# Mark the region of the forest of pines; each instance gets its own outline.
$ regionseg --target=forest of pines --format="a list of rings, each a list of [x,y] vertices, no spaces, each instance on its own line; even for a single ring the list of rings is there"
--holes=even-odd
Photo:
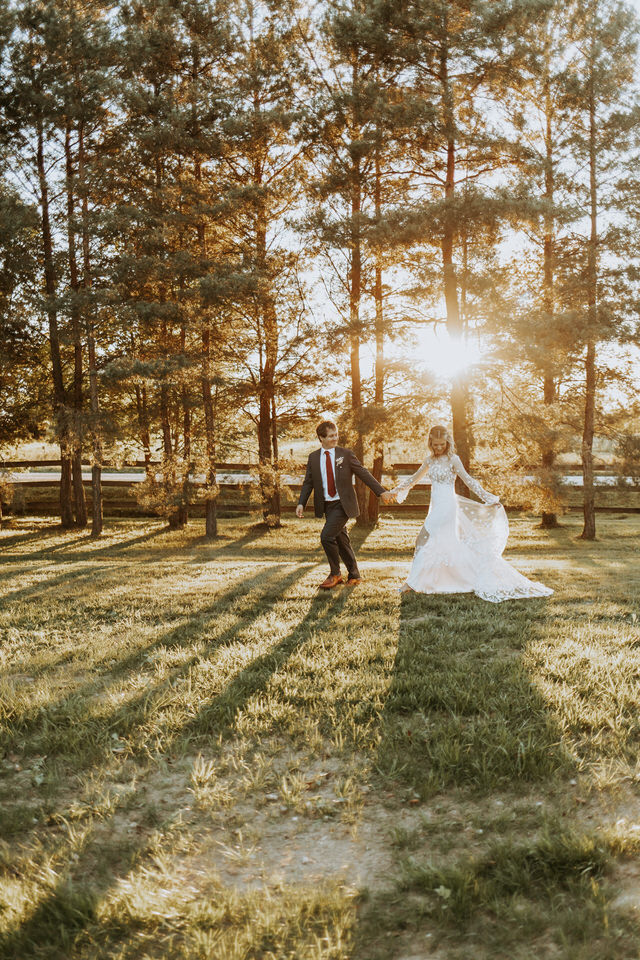
[[[631,5],[613,0],[115,0],[12,0],[0,13],[0,450],[43,436],[59,445],[61,525],[102,527],[101,467],[137,455],[151,465],[141,495],[175,527],[185,524],[194,497],[204,504],[207,537],[217,536],[217,462],[251,458],[257,465],[265,523],[280,525],[283,473],[291,472],[290,440],[312,437],[316,419],[332,414],[343,439],[379,479],[388,468],[391,440],[421,460],[428,424],[436,412],[451,424],[457,449],[466,467],[483,446],[496,467],[535,472],[543,525],[556,524],[558,456],[573,451],[583,466],[584,539],[595,538],[594,439],[614,440],[621,455],[638,458],[637,362],[640,261],[640,92],[636,81],[638,24]],[[462,358],[468,343],[479,345],[479,363],[437,366],[428,357],[434,331]],[[377,503],[363,486],[358,489],[363,524],[377,520]],[[80,466],[92,462],[92,518],[88,518]]]

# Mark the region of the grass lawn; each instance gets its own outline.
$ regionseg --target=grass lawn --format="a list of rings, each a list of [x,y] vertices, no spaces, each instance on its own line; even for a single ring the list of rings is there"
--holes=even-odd
[[[397,594],[421,520],[404,516],[353,536],[365,580],[357,589],[317,592],[326,571],[314,520],[288,520],[282,531],[264,532],[248,520],[223,522],[220,540],[207,544],[200,521],[172,533],[159,521],[112,521],[100,542],[41,520],[23,520],[0,532],[0,959],[78,960],[164,958],[179,960],[444,960],[552,960],[629,960],[640,957],[640,565],[637,560],[640,516],[598,517],[600,541],[585,545],[577,516],[567,516],[558,531],[540,531],[533,518],[514,518],[507,556],[522,572],[555,588],[551,599],[490,604],[468,595],[433,597]]]

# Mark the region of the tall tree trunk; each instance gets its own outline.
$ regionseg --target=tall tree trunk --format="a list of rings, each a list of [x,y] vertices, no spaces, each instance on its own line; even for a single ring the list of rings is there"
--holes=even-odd
[[[145,467],[148,472],[151,460],[151,442],[149,428],[149,420],[146,384],[135,384],[136,406],[139,433],[143,451]]]
[[[350,348],[351,402],[352,421],[355,432],[354,450],[361,463],[364,459],[364,441],[362,417],[362,394],[360,360],[361,331],[360,326],[360,306],[362,286],[361,216],[362,202],[362,175],[360,159],[356,156],[352,159],[351,174],[350,248],[351,260],[349,282],[349,326]],[[357,61],[354,57],[352,68],[352,89],[354,96],[352,140],[358,140],[360,135],[360,120],[357,99],[357,92],[359,84],[359,73]],[[367,489],[360,479],[356,478],[355,488],[360,512],[356,522],[359,526],[367,524]]]
[[[96,538],[101,535],[103,527],[103,500],[101,480],[103,453],[100,421],[100,411],[98,385],[98,375],[94,321],[94,305],[90,301],[89,296],[92,284],[90,256],[88,198],[87,194],[84,133],[83,122],[79,126],[79,176],[82,187],[82,234],[84,306],[86,322],[85,321],[89,375],[89,397],[91,417],[92,459],[92,516],[91,537]]]
[[[165,371],[160,386],[159,394],[160,402],[160,416],[162,436],[162,458],[163,478],[167,500],[167,508],[174,499],[177,485],[176,466],[176,453],[172,442],[170,385],[167,378],[169,374]],[[164,184],[164,166],[163,157],[158,154],[155,159],[155,179],[156,201],[164,205],[165,201],[162,197],[162,192]],[[161,346],[164,356],[168,357],[172,355],[173,344],[169,342],[169,332],[166,319],[162,319],[161,324]],[[179,514],[176,506],[168,512],[168,522],[170,529],[178,529],[180,525]],[[166,290],[162,282],[159,289],[159,302],[164,303],[166,299]],[[160,95],[160,87],[158,83],[154,83],[154,97],[158,102]],[[159,111],[156,116],[160,116]]]
[[[263,519],[270,526],[276,528],[281,527],[281,505],[279,468],[277,460],[273,455],[272,433],[276,426],[272,419],[272,412],[275,408],[275,378],[278,350],[278,324],[274,301],[271,292],[267,290],[262,303],[258,307],[263,335],[264,352],[261,365],[258,432],[259,469],[263,503]],[[258,270],[266,275],[267,270],[266,229],[266,212],[262,204],[259,212],[256,225],[256,247]],[[256,182],[260,183],[260,172],[256,167]]]
[[[182,423],[183,445],[183,475],[182,479],[183,499],[179,509],[179,522],[182,527],[188,523],[188,509],[191,463],[191,414],[188,389],[183,385],[181,390]],[[186,348],[186,331],[183,323],[181,330],[181,350],[184,356]]]
[[[74,351],[73,406],[74,411],[72,435],[73,448],[72,453],[72,468],[76,527],[85,527],[87,523],[87,509],[82,476],[82,416],[83,394],[82,387],[83,367],[81,327],[81,312],[79,298],[80,284],[76,249],[74,172],[71,141],[71,127],[67,122],[65,132],[65,154],[67,217],[68,256],[71,296],[71,319]]]
[[[74,521],[72,503],[71,464],[71,450],[72,446],[69,430],[66,397],[66,391],[64,386],[57,312],[55,305],[56,281],[49,208],[49,194],[45,168],[44,151],[44,133],[42,121],[37,121],[37,165],[40,193],[41,215],[41,235],[44,266],[45,288],[47,300],[46,308],[48,323],[54,397],[54,410],[61,454],[60,507],[61,524],[65,528],[72,528]]]
[[[376,410],[376,423],[374,437],[374,454],[372,474],[381,483],[384,463],[384,427],[381,421],[384,402],[384,325],[381,248],[378,242],[375,251],[375,276],[374,283],[376,355],[375,360],[375,388],[374,399]],[[374,185],[375,219],[378,225],[381,219],[381,177],[379,148],[377,148],[375,158],[375,180]],[[370,490],[368,506],[368,519],[370,523],[377,523],[379,518],[379,498]]]
[[[134,386],[136,401],[136,408],[140,441],[142,446],[145,465],[146,474],[148,474],[151,458],[151,443],[146,385],[143,379],[140,383],[136,382]],[[137,353],[137,348],[135,339],[135,335],[131,332],[130,336],[131,354],[134,358]]]
[[[217,517],[216,435],[216,424],[212,385],[211,366],[212,362],[211,337],[211,323],[209,318],[205,317],[202,324],[201,345],[201,386],[205,426],[206,472],[205,525],[205,535],[207,539],[214,539],[218,536]],[[200,219],[197,226],[198,244],[202,257],[206,259],[206,236],[204,219]],[[202,180],[201,160],[197,157],[194,166],[194,176],[199,190]],[[193,69],[194,77],[198,76],[199,62],[199,53],[195,47]]]
[[[359,222],[361,203],[361,191],[359,163],[355,162],[354,167],[354,181],[352,187],[351,228],[351,261],[349,294],[350,298],[350,364],[351,386],[351,410],[355,436],[354,449],[357,457],[362,462],[364,458],[364,440],[362,422],[362,392],[360,362],[360,349],[361,337],[359,316],[361,295],[361,247]],[[366,489],[361,480],[356,478],[356,491],[360,512],[357,523],[362,524],[367,522],[366,507]]]
[[[469,332],[467,297],[469,282],[469,268],[468,264],[469,250],[468,232],[463,228],[461,239],[462,267],[460,281],[460,325],[461,337],[466,342]],[[469,379],[467,375],[460,380],[461,385],[462,399],[465,416],[467,444],[467,456],[470,462],[473,455],[475,443],[472,425],[472,402],[470,394]]]
[[[169,501],[174,499],[177,479],[175,475],[175,458],[172,443],[172,437],[170,411],[169,385],[163,380],[160,387],[160,415],[163,444],[163,470],[166,494]],[[174,508],[169,513],[168,518],[169,528],[174,529],[179,528],[180,522],[178,510]]]
[[[583,496],[583,507],[584,523],[581,538],[587,540],[596,540],[594,476],[593,463],[593,444],[595,413],[596,380],[595,361],[595,343],[591,341],[587,344],[585,360],[585,408],[582,444]]]
[[[201,370],[201,380],[205,425],[205,439],[207,464],[206,471],[206,479],[207,495],[205,501],[205,534],[208,539],[216,539],[218,532],[217,526],[216,465],[216,448],[215,415],[211,384],[211,333],[209,320],[205,320],[202,333]]]
[[[89,370],[90,407],[92,418],[92,517],[91,536],[95,538],[101,535],[103,527],[103,501],[101,481],[101,474],[103,453],[98,421],[99,415],[99,403],[97,377],[96,347],[92,319],[87,315],[87,335]]]
[[[278,424],[276,404],[275,395],[272,398],[271,420],[272,426],[272,450],[274,462],[278,463],[279,457],[278,448],[279,450],[278,441]]]
[[[165,375],[160,386],[160,415],[163,446],[163,474],[167,499],[173,501],[177,484],[177,480],[175,468],[175,454],[172,442],[170,399],[169,385]],[[168,521],[170,529],[178,529],[180,525],[179,512],[175,507],[168,515]],[[166,322],[163,322],[161,335],[166,354],[169,355],[168,331]]]
[[[453,341],[462,339],[463,331],[458,301],[457,280],[453,256],[455,231],[453,215],[447,202],[453,202],[455,187],[455,171],[456,151],[453,94],[448,71],[448,12],[445,4],[443,10],[443,38],[440,61],[440,78],[446,142],[445,216],[441,247],[443,270],[443,281],[447,320],[447,330]],[[470,443],[466,402],[466,374],[462,372],[452,378],[451,403],[454,443],[465,468],[469,469],[470,453]],[[458,477],[456,487],[459,493],[468,496],[470,491]]]
[[[546,406],[553,404],[556,398],[556,385],[553,375],[549,372],[545,372],[543,383],[543,401]],[[547,471],[552,471],[555,461],[555,452],[553,443],[548,442],[542,452],[541,462],[543,468]],[[541,527],[545,529],[553,529],[559,526],[556,513],[551,511],[542,511],[541,518]]]
[[[550,39],[547,33],[545,41],[545,77],[544,88],[546,125],[545,136],[545,199],[550,209],[554,201],[555,175],[554,177],[553,130],[552,120],[554,107],[550,86],[549,65],[549,51]],[[552,330],[555,304],[554,287],[554,247],[555,225],[553,212],[546,212],[543,245],[543,276],[544,290],[543,295],[546,317],[545,321]],[[543,374],[543,402],[548,408],[556,401],[556,386],[551,359],[547,357],[547,364]],[[545,442],[541,457],[542,467],[551,473],[555,460],[554,442],[550,439]],[[559,526],[556,513],[551,511],[542,511],[541,520],[541,528],[552,529]]]
[[[585,361],[585,407],[582,443],[583,499],[584,524],[581,538],[587,540],[595,540],[596,536],[594,480],[593,461],[593,443],[595,420],[596,390],[595,337],[597,318],[597,245],[598,239],[597,216],[596,127],[593,73],[590,80],[589,131],[590,207],[590,222],[591,226],[587,260],[588,306],[588,334]]]

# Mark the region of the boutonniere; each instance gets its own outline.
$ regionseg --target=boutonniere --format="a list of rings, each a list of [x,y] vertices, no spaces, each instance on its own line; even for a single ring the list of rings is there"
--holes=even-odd
[[[336,466],[340,466],[342,463],[344,459],[345,458],[341,456],[341,457],[336,458]]]

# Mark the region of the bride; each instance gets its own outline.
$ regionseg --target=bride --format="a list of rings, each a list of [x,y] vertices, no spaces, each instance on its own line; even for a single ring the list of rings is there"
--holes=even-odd
[[[389,492],[401,503],[415,484],[426,479],[431,483],[431,497],[428,513],[418,537],[411,569],[401,592],[440,593],[473,592],[486,601],[495,602],[511,599],[549,596],[553,591],[540,583],[529,580],[513,568],[502,556],[509,534],[507,516],[499,498],[483,489],[479,482],[470,476],[454,451],[452,440],[445,427],[435,426],[430,430],[428,442],[429,453],[415,474]],[[481,504],[456,494],[454,484],[458,475],[483,502]]]

